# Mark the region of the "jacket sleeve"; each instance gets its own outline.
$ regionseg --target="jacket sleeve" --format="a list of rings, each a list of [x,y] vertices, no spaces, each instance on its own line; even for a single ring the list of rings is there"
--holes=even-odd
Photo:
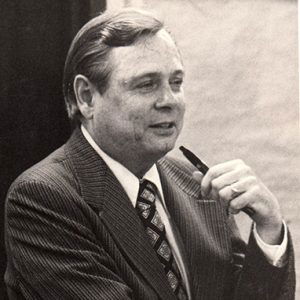
[[[233,255],[232,266],[233,274],[231,287],[231,291],[228,291],[229,299],[242,300],[265,300],[269,299],[280,300],[291,300],[295,298],[295,280],[294,253],[291,238],[288,232],[287,262],[281,267],[277,267],[270,264],[267,260],[264,254],[258,246],[254,237],[253,232],[251,232],[248,245],[243,242],[240,237],[235,223],[233,217],[229,219],[229,223],[232,235],[232,245]]]
[[[74,196],[66,189],[41,182],[20,182],[13,187],[8,195],[6,207],[6,234],[7,248],[10,253],[11,261],[16,271],[19,282],[18,284],[26,298],[35,299],[131,299],[131,290],[122,279],[117,266],[94,235],[89,220],[91,213],[86,209],[78,208],[79,202],[74,201]]]

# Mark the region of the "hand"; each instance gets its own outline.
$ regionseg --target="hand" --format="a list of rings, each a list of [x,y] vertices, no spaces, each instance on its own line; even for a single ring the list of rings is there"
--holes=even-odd
[[[236,214],[246,207],[252,208],[255,212],[251,217],[256,223],[257,232],[264,241],[269,244],[279,244],[280,242],[282,225],[282,218],[279,205],[277,199],[257,177],[249,166],[248,166],[241,160],[233,160],[211,167],[207,173],[202,179],[201,184],[203,197],[223,201],[225,206],[230,213]],[[195,172],[194,175],[195,179],[200,181],[200,172]]]

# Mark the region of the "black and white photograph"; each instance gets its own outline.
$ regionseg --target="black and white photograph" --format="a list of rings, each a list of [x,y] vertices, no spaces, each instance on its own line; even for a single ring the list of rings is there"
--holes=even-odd
[[[1,0],[0,7],[0,183],[1,222],[0,299],[7,300],[76,300],[176,300],[300,300],[300,203],[300,166],[298,0]]]

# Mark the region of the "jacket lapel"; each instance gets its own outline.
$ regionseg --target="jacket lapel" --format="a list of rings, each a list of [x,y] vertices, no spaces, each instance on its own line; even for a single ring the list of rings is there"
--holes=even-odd
[[[132,205],[124,190],[111,171],[82,135],[81,131],[77,128],[66,146],[66,151],[72,162],[84,200],[99,212],[99,216],[112,236],[116,244],[128,261],[130,265],[134,265],[135,268],[145,279],[149,283],[162,299],[174,299],[174,295],[166,279],[166,276],[157,257],[154,252],[147,236],[134,207]]]
[[[175,215],[181,215],[182,211],[178,207],[177,203],[183,203],[190,200],[187,194],[186,194],[180,189],[176,189],[173,179],[172,182],[169,177],[170,175],[164,167],[166,161],[163,159],[158,163],[158,167],[166,205],[171,216],[170,221],[172,225],[173,232],[175,236],[176,242],[179,249],[180,253],[185,269],[187,277],[188,291],[190,299],[194,299],[192,295],[193,288],[191,287],[192,277],[190,272],[191,268],[190,263],[188,257],[182,238],[178,225],[181,225],[175,222],[176,218]],[[185,186],[187,181],[182,181],[185,182],[184,185]],[[197,193],[197,189],[193,193]],[[180,177],[175,176],[176,179]]]
[[[135,268],[139,271],[158,293],[162,299],[174,299],[174,295],[171,290],[167,281],[166,276],[156,255],[147,237],[143,226],[134,208],[127,197],[123,189],[113,176],[110,171],[107,177],[109,182],[106,191],[108,201],[106,201],[103,209],[103,213],[101,217],[103,221],[126,257],[134,264]]]
[[[231,257],[231,247],[229,243],[230,239],[228,230],[226,213],[220,201],[206,199],[202,199],[201,194],[201,186],[189,176],[193,170],[188,170],[186,165],[180,162],[167,159],[161,159],[158,164],[167,207],[168,207],[171,217],[176,225],[179,233],[180,244],[183,244],[182,251],[186,265],[190,273],[189,277],[189,281],[194,299],[199,299],[201,294],[201,299],[219,299],[223,290],[211,288],[224,280]]]

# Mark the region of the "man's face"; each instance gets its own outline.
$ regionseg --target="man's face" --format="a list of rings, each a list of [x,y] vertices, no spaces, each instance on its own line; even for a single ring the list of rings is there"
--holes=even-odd
[[[183,68],[178,50],[170,36],[165,30],[161,30],[153,36],[143,38],[133,45],[113,48],[108,59],[112,70],[107,89],[101,96],[96,90],[92,96],[96,97],[94,115],[92,121],[92,135],[98,145],[108,154],[115,159],[124,163],[125,159],[153,160],[153,163],[173,148],[176,140],[182,128],[185,108],[182,83],[183,79]]]

